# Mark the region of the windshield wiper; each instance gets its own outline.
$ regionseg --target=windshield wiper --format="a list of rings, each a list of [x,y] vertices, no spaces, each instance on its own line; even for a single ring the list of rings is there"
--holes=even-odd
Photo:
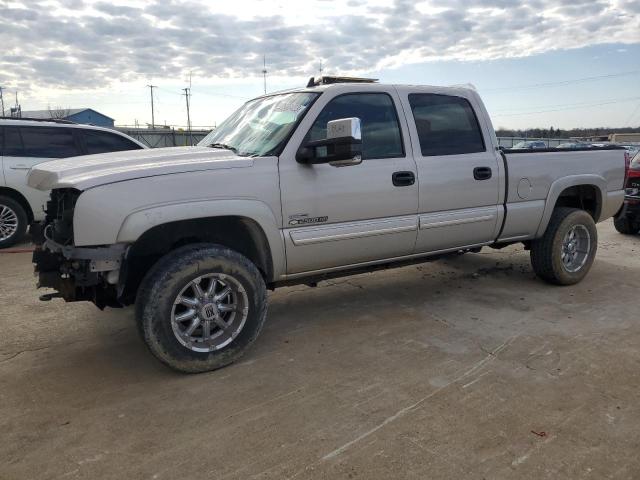
[[[238,154],[238,150],[234,147],[227,144],[221,143],[214,143],[210,145],[208,145],[212,148],[226,149],[231,151],[235,153],[236,154]]]

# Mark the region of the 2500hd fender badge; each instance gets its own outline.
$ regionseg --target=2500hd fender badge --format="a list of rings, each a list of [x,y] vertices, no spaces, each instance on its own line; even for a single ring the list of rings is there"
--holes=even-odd
[[[309,224],[322,223],[328,221],[328,216],[310,217],[306,214],[297,214],[289,216],[289,225],[296,225]]]

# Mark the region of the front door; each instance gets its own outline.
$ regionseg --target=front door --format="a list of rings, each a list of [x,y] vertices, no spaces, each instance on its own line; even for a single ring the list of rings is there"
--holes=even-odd
[[[410,254],[414,249],[417,227],[418,184],[410,178],[416,176],[416,168],[408,141],[407,123],[403,115],[398,115],[399,98],[395,89],[381,86],[379,90],[362,92],[355,91],[337,95],[326,92],[317,100],[281,155],[279,163],[283,216],[283,229],[287,258],[287,274],[293,274],[363,263]],[[360,118],[362,137],[362,160],[360,164],[340,167],[327,164],[306,165],[297,163],[294,157],[298,148],[305,143],[326,138],[327,121],[352,117]]]
[[[497,207],[500,201],[500,182],[503,175],[495,148],[490,142],[490,125],[481,124],[476,113],[483,107],[472,94],[467,97],[444,94],[422,93],[418,89],[403,92],[402,97],[409,124],[420,183],[419,192],[419,228],[415,253],[422,253],[468,247],[489,243],[496,237],[503,211]]]

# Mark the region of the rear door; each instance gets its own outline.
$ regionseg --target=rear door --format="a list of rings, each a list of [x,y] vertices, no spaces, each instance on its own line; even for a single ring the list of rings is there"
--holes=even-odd
[[[82,153],[70,128],[60,127],[16,126],[5,126],[4,131],[3,164],[6,187],[15,189],[25,196],[33,211],[35,221],[44,217],[43,209],[50,193],[34,189],[27,185],[27,177],[30,169],[34,166],[48,160],[76,156]]]
[[[419,182],[419,228],[415,253],[431,252],[488,243],[495,238],[499,215],[498,209],[501,173],[496,150],[490,143],[489,125],[481,125],[477,112],[482,108],[473,96],[427,93],[418,89],[404,91],[401,96],[408,119]]]

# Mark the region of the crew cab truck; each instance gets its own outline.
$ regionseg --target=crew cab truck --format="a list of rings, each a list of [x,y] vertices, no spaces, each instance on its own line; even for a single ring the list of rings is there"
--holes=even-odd
[[[623,204],[625,172],[623,151],[618,149],[501,151],[483,103],[474,88],[385,85],[358,79],[323,78],[310,81],[307,87],[266,95],[246,103],[196,146],[104,154],[49,162],[36,166],[28,176],[31,187],[52,191],[33,257],[41,286],[57,290],[42,299],[60,296],[68,301],[89,300],[101,308],[134,305],[139,329],[152,354],[169,366],[184,372],[202,372],[226,366],[244,353],[263,327],[267,310],[267,289],[299,283],[314,285],[318,280],[439,257],[521,242],[530,251],[533,269],[542,280],[561,285],[575,284],[588,273],[598,248],[596,223],[613,216]]]

